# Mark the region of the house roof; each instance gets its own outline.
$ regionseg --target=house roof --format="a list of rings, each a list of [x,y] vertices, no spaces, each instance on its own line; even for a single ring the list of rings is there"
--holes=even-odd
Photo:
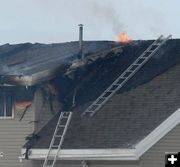
[[[180,79],[180,63],[179,52],[180,54],[179,44],[180,44],[178,40],[173,40],[165,47],[169,50],[162,49],[160,54],[157,55],[142,68],[127,84],[123,89],[116,94],[102,107],[94,117],[80,117],[81,114],[90,103],[90,101],[83,104],[74,110],[73,116],[62,146],[62,149],[108,149],[112,148],[127,149],[134,149],[138,143],[142,141],[145,138],[174,113],[180,106],[180,87],[179,83]],[[55,116],[39,133],[40,139],[34,142],[33,149],[40,148],[48,148],[57,122],[58,116]],[[91,89],[92,93],[93,95],[93,89]],[[102,73],[98,74],[102,76]],[[27,143],[25,147],[29,144]]]
[[[0,46],[0,75],[7,75],[13,77],[18,82],[25,85],[33,85],[40,81],[49,79],[59,71],[61,67],[70,64],[73,60],[77,58],[79,51],[79,46],[78,42],[66,42],[68,43],[52,44],[44,44],[34,43],[36,44],[26,43],[22,44],[12,45],[7,44]],[[102,51],[106,49],[109,49],[115,46],[115,43],[110,41],[89,41],[84,43],[84,54],[91,54]]]
[[[179,85],[180,77],[180,63],[163,74],[153,79],[153,80],[134,89],[123,93],[114,95],[98,112],[94,117],[81,117],[81,113],[86,107],[79,108],[76,112],[73,113],[72,119],[65,138],[64,142],[62,146],[63,149],[88,149],[92,148],[96,149],[109,148],[133,148],[143,139],[149,134],[180,107],[180,83]],[[52,137],[53,132],[55,128],[58,117],[54,117],[41,131],[39,134],[40,136],[40,140],[36,142],[33,148],[48,148]]]

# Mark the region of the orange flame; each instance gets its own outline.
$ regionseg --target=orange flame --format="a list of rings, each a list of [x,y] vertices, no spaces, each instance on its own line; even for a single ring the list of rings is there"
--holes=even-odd
[[[115,38],[114,40],[115,42],[128,43],[132,41],[132,39],[131,39],[127,36],[126,32],[121,32],[120,36]]]

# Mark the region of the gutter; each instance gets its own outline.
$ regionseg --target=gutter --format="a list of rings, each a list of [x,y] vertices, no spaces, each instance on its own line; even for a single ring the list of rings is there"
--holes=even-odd
[[[180,124],[180,108],[179,108],[156,128],[147,136],[141,141],[136,145],[134,149],[64,149],[60,150],[58,156],[58,160],[80,160],[82,161],[93,160],[139,160],[140,157],[155,144],[161,139],[169,132],[178,125]],[[29,152],[29,159],[44,160],[48,152],[48,149],[30,149]],[[20,160],[25,159],[26,148],[21,150],[21,155]],[[57,151],[57,149],[53,149],[51,153],[51,156],[56,155]]]
[[[58,160],[78,160],[82,161],[93,160],[132,160],[137,160],[139,159],[136,154],[135,149],[65,149],[63,150],[64,149],[60,150],[58,156]],[[31,160],[31,159],[36,160],[44,160],[48,152],[48,149],[30,149],[28,158]],[[22,159],[25,159],[25,155],[26,149],[22,149],[20,154],[24,155],[18,158]],[[51,151],[51,156],[55,156],[57,152],[57,150],[55,149]]]

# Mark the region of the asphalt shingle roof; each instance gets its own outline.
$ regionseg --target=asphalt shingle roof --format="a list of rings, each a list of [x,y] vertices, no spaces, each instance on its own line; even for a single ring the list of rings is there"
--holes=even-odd
[[[79,46],[78,42],[66,42],[68,43],[52,44],[44,44],[34,43],[36,44],[26,43],[22,44],[12,45],[7,44],[0,46],[0,75],[31,75],[38,72],[52,68],[50,69],[56,68],[63,64],[70,62],[75,57],[74,55],[78,54],[79,50]],[[90,53],[101,51],[105,49],[111,48],[116,45],[115,44],[114,42],[102,41],[98,42],[92,41],[88,41],[90,42],[84,42],[84,50],[85,54]]]
[[[62,148],[66,149],[107,148],[134,148],[135,145],[144,138],[166,119],[179,108],[180,104],[180,48],[180,44],[179,40],[173,40],[166,47],[170,49],[162,49],[160,54],[156,55],[130,80],[128,82],[123,89],[113,96],[98,112],[94,117],[83,117],[79,116],[92,101],[87,101],[74,110],[73,116],[64,141]],[[58,116],[56,115],[39,133],[40,139],[34,143],[33,148],[48,148],[57,122]],[[91,88],[92,95],[94,90]],[[87,93],[89,97],[91,94]],[[26,147],[28,143],[24,146]]]

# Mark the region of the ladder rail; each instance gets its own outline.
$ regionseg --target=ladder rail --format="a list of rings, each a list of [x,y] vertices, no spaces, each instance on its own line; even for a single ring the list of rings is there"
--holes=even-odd
[[[52,166],[53,167],[55,164],[59,153],[64,140],[66,132],[70,123],[72,115],[72,113],[71,111],[67,121],[67,125],[64,129],[61,140],[58,147],[56,155],[54,158],[54,160]]]
[[[162,35],[150,45],[135,61],[119,76],[104,92],[82,113],[82,116],[87,115],[85,114],[90,113],[90,116],[93,116],[102,106],[103,105],[126,83],[141,67],[158,51],[160,47],[166,43],[169,38],[171,38],[171,35],[170,35],[166,38],[163,40],[163,36]],[[114,85],[118,86],[113,90],[111,90]],[[123,80],[120,84],[116,84],[121,80],[119,79],[123,79]],[[107,93],[111,93],[106,97],[105,96],[106,92]],[[151,53],[146,56],[148,57],[145,57],[148,52],[148,51],[152,51],[148,53]],[[151,49],[155,46],[157,46],[155,49],[151,50]],[[131,73],[126,77],[124,76],[128,73]],[[138,63],[138,62],[143,59],[145,59],[140,63]],[[136,66],[134,70],[132,70],[133,66]],[[103,101],[100,104],[99,103],[98,105],[99,101]],[[92,108],[95,107],[95,109]]]
[[[48,157],[49,157],[51,150],[52,147],[55,140],[55,137],[54,137],[58,130],[58,126],[61,120],[63,115],[62,116],[62,112],[60,115],[55,129],[52,140],[51,141],[47,155],[45,160],[44,163],[43,167],[45,167],[46,164],[48,160],[47,156]]]
[[[71,120],[72,116],[72,112],[61,112],[61,113],[58,120],[53,136],[50,144],[49,149],[44,162],[43,167],[54,167],[55,164],[60,150],[64,140],[65,135]],[[57,146],[57,151],[55,155],[54,155],[52,159],[49,158],[52,156],[50,156],[53,149],[54,143],[56,139],[57,138],[61,139],[60,140]],[[57,134],[59,129],[61,128],[64,128],[62,134],[58,136]],[[61,125],[62,118],[63,119],[67,119],[65,123],[65,125]],[[52,161],[52,164],[51,165],[47,165],[48,161]],[[65,115],[67,116],[64,116]]]
[[[118,80],[122,77],[120,76],[124,76],[125,75],[127,70],[131,70],[129,69],[133,66],[132,65],[136,64],[139,60],[141,58],[144,56],[146,51],[152,48],[152,44],[153,45],[158,42],[156,41],[162,39],[163,36],[162,35],[148,47],[135,61],[121,74],[111,85],[115,84],[117,81]],[[168,39],[172,36],[170,34],[163,43],[164,44],[167,40]],[[162,45],[161,45],[157,47],[156,50],[157,51]],[[143,65],[148,61],[147,59],[146,62],[145,61]],[[150,53],[153,54],[152,56],[156,53]],[[149,60],[151,58],[150,56]]]

